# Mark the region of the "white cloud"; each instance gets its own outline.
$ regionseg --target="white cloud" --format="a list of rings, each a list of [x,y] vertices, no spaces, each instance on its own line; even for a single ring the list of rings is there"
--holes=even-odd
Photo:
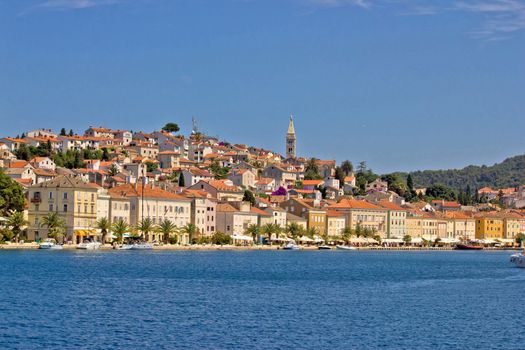
[[[363,8],[368,8],[371,6],[371,2],[367,0],[308,0],[311,5],[330,7],[339,7],[351,5]]]
[[[83,9],[95,7],[100,6],[111,5],[116,4],[120,2],[120,0],[46,0],[36,4],[33,8],[42,8],[58,10],[79,9]]]

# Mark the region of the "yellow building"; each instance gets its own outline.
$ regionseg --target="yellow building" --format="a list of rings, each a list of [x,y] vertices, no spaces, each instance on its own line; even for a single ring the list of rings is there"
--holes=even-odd
[[[525,218],[517,213],[511,212],[506,212],[501,215],[504,221],[503,226],[503,238],[510,239],[515,239],[518,234],[521,233],[521,223]]]
[[[346,225],[346,220],[344,214],[340,212],[332,210],[328,210],[326,214],[326,232],[328,237],[337,237],[341,236]]]
[[[464,240],[471,240],[475,238],[476,220],[472,216],[460,211],[451,211],[444,213],[444,217],[447,222],[447,238],[453,239]]]
[[[495,213],[484,213],[476,215],[476,230],[475,235],[476,239],[499,239],[503,238],[504,230],[504,220]]]
[[[42,225],[42,218],[46,216],[51,212],[56,212],[61,217],[65,224],[65,240],[72,241],[76,243],[82,240],[82,235],[89,231],[94,231],[97,218],[97,192],[99,187],[94,184],[84,182],[80,178],[73,176],[58,176],[52,180],[32,186],[28,189],[29,206],[28,211],[28,218],[29,222],[28,231],[28,239],[33,240],[37,240],[48,237],[48,231],[46,227]]]
[[[387,238],[388,218],[388,210],[374,204],[362,200],[346,199],[346,198],[328,208],[331,210],[335,210],[343,213],[346,218],[346,225],[354,230],[358,227],[370,229],[383,238]]]
[[[423,216],[421,212],[414,210],[410,210],[407,214],[405,221],[406,225],[406,234],[413,238],[421,238],[423,230]]]
[[[387,227],[387,236],[390,238],[397,238],[401,239],[407,234],[406,225],[407,210],[400,206],[387,200],[382,200],[378,202],[378,205],[388,210]]]
[[[326,231],[326,210],[320,208],[316,205],[316,201],[312,200],[295,198],[290,198],[290,199],[281,203],[280,206],[290,213],[294,215],[302,217],[307,219],[307,228],[316,228],[320,235],[324,235]]]

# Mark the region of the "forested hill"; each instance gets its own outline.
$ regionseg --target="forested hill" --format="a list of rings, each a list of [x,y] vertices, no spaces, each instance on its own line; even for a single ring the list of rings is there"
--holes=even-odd
[[[494,188],[516,187],[525,184],[525,155],[521,155],[505,159],[502,163],[500,163],[490,166],[468,166],[462,169],[416,171],[411,173],[415,187],[427,187],[434,184],[442,184],[457,189],[465,189],[468,184],[473,189],[488,186]],[[405,178],[409,173],[398,173]]]

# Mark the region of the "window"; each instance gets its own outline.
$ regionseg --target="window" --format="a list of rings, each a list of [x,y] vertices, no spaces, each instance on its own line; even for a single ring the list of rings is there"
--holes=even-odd
[[[68,199],[68,195],[67,192],[64,192],[63,195],[63,199],[66,200]]]
[[[49,192],[49,199],[53,199],[53,192]]]
[[[68,210],[68,206],[69,205],[65,204],[63,206],[63,212],[67,212]]]
[[[51,213],[54,209],[54,208],[53,204],[49,204],[49,210]]]

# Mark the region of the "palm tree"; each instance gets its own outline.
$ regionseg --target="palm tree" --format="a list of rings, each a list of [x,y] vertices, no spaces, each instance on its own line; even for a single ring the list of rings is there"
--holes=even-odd
[[[188,224],[181,228],[180,233],[184,234],[188,234],[189,240],[189,244],[193,244],[193,240],[198,232],[198,230],[196,226],[194,224],[188,223]]]
[[[258,226],[254,224],[250,224],[245,231],[245,234],[250,235],[252,236],[254,244],[255,243],[260,230],[259,226]]]
[[[50,212],[42,218],[41,226],[48,228],[48,236],[53,238],[57,240],[57,241],[64,236],[65,230],[65,225],[64,221],[57,212]]]
[[[111,230],[111,224],[108,218],[104,217],[102,217],[95,224],[98,229],[100,229],[102,235],[101,239],[103,245],[104,243],[105,245],[108,232]]]
[[[148,218],[143,218],[137,227],[137,229],[141,232],[142,232],[144,240],[148,241],[149,239],[149,233],[153,231],[154,231],[154,224],[150,217],[146,217]]]
[[[177,227],[176,226],[173,222],[168,219],[164,219],[159,225],[157,228],[158,232],[162,233],[164,242],[166,244],[168,244],[170,240],[170,236],[177,231]]]
[[[303,233],[304,230],[302,226],[301,226],[295,222],[291,222],[286,226],[285,231],[288,234],[295,240],[300,237]]]
[[[11,210],[9,213],[6,223],[6,226],[11,228],[11,230],[14,234],[15,240],[18,243],[22,227],[28,226],[29,222],[25,219],[23,212],[19,211]]]
[[[305,230],[305,235],[308,237],[313,239],[315,236],[319,235],[319,229],[316,227],[309,227],[311,228],[307,228],[306,232]]]
[[[125,233],[129,230],[129,225],[121,218],[111,225],[111,229],[121,244],[123,243],[123,237]]]
[[[282,230],[282,229],[278,224],[274,223],[266,223],[261,229],[261,233],[267,235],[270,246],[272,243],[271,238],[273,233],[275,233],[277,237]]]
[[[342,239],[347,243],[350,241],[352,236],[353,236],[354,232],[350,227],[345,227],[342,232]]]

